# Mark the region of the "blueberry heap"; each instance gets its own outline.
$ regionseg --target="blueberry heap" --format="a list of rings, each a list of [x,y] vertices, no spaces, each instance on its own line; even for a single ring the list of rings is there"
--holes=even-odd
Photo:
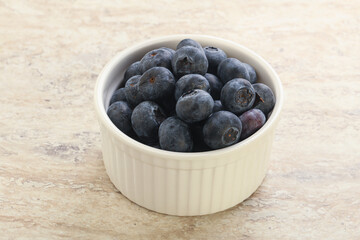
[[[111,97],[107,114],[116,127],[129,136],[141,142],[150,146],[170,151],[183,152],[197,152],[223,148],[234,144],[245,139],[253,134],[264,125],[275,104],[275,98],[271,89],[263,83],[257,83],[257,74],[253,67],[234,58],[228,58],[226,53],[221,49],[211,46],[203,47],[197,42],[191,39],[184,39],[177,46],[176,50],[164,47],[147,52],[141,60],[130,65],[124,75],[125,86],[116,90]]]

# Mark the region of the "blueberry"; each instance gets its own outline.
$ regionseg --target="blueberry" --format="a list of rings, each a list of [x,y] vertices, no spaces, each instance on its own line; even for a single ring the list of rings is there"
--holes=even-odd
[[[250,82],[244,79],[236,78],[226,83],[222,89],[221,94],[221,102],[224,107],[228,110],[236,114],[240,114],[250,109],[253,105],[255,101],[255,90],[252,86]]]
[[[210,148],[214,149],[218,149],[226,147],[232,145],[236,143],[240,140],[240,137],[242,129],[242,124],[239,118],[234,114],[230,112],[226,111],[220,111],[211,115],[204,125],[203,129],[204,141]]]
[[[141,75],[143,73],[141,69],[141,66],[140,61],[138,61],[134,63],[129,66],[125,72],[124,77],[124,82],[125,82],[132,77],[136,75]]]
[[[177,117],[169,117],[161,123],[158,133],[159,137],[159,141],[161,149],[172,151],[181,152],[188,152],[192,150],[193,146],[193,142],[189,126],[184,122]]]
[[[242,140],[247,138],[253,134],[265,124],[266,120],[266,118],[264,114],[261,110],[257,109],[250,109],[239,116],[240,119],[242,123],[242,130],[240,139]]]
[[[131,121],[133,129],[139,138],[146,143],[156,143],[158,140],[158,129],[161,123],[166,119],[166,115],[159,105],[154,102],[150,101],[144,101],[135,107],[131,116]]]
[[[220,100],[215,100],[217,101],[214,101],[213,113],[224,110],[224,108]]]
[[[176,82],[175,89],[175,99],[177,100],[185,93],[194,89],[200,89],[209,92],[210,90],[210,85],[206,78],[203,76],[199,74],[189,74],[182,77]]]
[[[272,91],[267,85],[260,83],[255,83],[257,84],[253,84],[253,86],[258,96],[258,101],[255,102],[253,108],[258,109],[260,109],[266,116],[274,107],[275,103],[275,99],[274,95]]]
[[[140,62],[142,71],[144,72],[154,67],[164,67],[170,70],[172,70],[171,63],[172,57],[173,57],[171,52],[167,50],[163,49],[155,49],[145,54],[143,58],[142,58]]]
[[[212,74],[208,73],[207,72],[204,76],[207,80],[209,82],[211,91],[210,90],[211,96],[212,96],[214,100],[220,99],[220,95],[223,85],[219,78],[216,76]]]
[[[175,50],[167,47],[162,47],[158,49],[163,49],[168,51],[172,54],[171,55],[172,58],[175,53]]]
[[[127,101],[126,98],[125,92],[125,88],[119,88],[121,89],[117,89],[113,94],[110,100],[109,105],[110,105],[115,102],[120,101]]]
[[[176,48],[176,50],[177,50],[185,46],[189,46],[197,48],[201,50],[202,52],[203,50],[203,49],[201,45],[201,44],[196,41],[192,39],[182,39],[184,40],[180,41]]]
[[[137,75],[132,77],[126,82],[125,87],[125,93],[127,101],[131,107],[135,107],[136,106],[141,102],[143,101],[141,96],[139,92],[139,89],[140,75]]]
[[[200,121],[205,119],[212,113],[213,105],[214,107],[214,102],[210,94],[205,91],[199,89],[195,89],[182,95],[177,102],[176,106],[176,110],[177,116],[181,118],[184,121],[188,123],[192,123]]]
[[[250,83],[252,83],[253,84],[257,82],[257,75],[255,69],[250,65],[246,63],[243,63],[247,70],[249,74],[249,79]]]
[[[217,75],[224,84],[225,84],[229,81],[235,78],[243,78],[247,80],[250,80],[249,72],[248,71],[244,64],[237,59],[233,58],[227,58],[220,63],[217,70]]]
[[[197,48],[189,46],[184,46],[176,51],[172,59],[172,67],[174,74],[178,77],[180,77],[187,74],[195,73],[203,75],[207,72],[208,66],[208,62],[206,57],[202,49]]]
[[[160,99],[173,94],[175,87],[175,79],[172,73],[167,68],[161,67],[154,67],[144,72],[140,79],[139,86],[139,92],[143,100],[155,100]]]
[[[124,133],[128,135],[132,134],[132,130],[131,119],[132,111],[127,102],[123,101],[117,101],[110,105],[107,111],[107,113],[110,119],[116,127]]]
[[[226,53],[222,50],[218,48],[210,46],[206,46],[208,47],[204,47],[204,51],[207,58],[209,64],[208,71],[208,72],[216,75],[217,73],[217,69],[220,62],[227,58],[227,57]]]

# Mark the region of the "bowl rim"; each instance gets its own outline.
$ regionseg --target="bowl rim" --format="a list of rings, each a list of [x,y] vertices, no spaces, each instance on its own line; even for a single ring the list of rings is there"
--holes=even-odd
[[[283,105],[284,97],[283,88],[280,79],[275,71],[267,61],[253,51],[246,47],[233,41],[207,35],[191,34],[178,34],[176,35],[169,35],[152,39],[138,43],[127,48],[118,53],[104,66],[97,79],[94,90],[94,100],[95,108],[99,121],[119,140],[131,146],[139,151],[146,152],[147,154],[156,155],[159,157],[184,161],[202,160],[210,155],[214,157],[220,157],[225,154],[239,150],[251,144],[263,135],[270,131],[272,127],[278,123],[278,122]],[[265,125],[252,135],[246,139],[235,144],[221,149],[201,152],[176,152],[159,149],[144,144],[133,139],[125,134],[114,125],[109,118],[106,113],[103,101],[103,94],[106,80],[116,65],[124,58],[142,48],[148,47],[162,42],[173,41],[180,41],[186,38],[190,38],[200,42],[205,41],[213,41],[215,46],[217,42],[238,48],[243,53],[250,56],[257,62],[263,66],[270,76],[276,90],[276,102],[271,114],[270,118],[266,121]]]

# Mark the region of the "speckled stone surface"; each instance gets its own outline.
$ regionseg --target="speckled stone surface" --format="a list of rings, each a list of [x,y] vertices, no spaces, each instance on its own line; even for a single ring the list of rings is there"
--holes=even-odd
[[[0,239],[261,239],[360,239],[360,1],[354,1],[248,1],[88,1],[2,0],[0,4],[0,230]],[[102,160],[99,130],[93,107],[93,89],[98,74],[106,62],[118,52],[136,43],[155,37],[179,33],[208,34],[236,41],[252,49],[262,56],[275,68],[283,82],[286,98],[282,119],[279,125],[272,153],[270,169],[262,185],[249,199],[227,211],[202,217],[174,217],[151,212],[129,201],[115,189],[106,174]]]

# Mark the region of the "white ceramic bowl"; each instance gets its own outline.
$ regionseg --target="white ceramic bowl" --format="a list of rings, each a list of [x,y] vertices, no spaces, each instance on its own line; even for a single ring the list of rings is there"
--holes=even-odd
[[[199,35],[173,35],[147,41],[124,50],[114,57],[104,68],[98,78],[95,89],[95,106],[101,132],[103,159],[107,173],[118,190],[129,199],[141,206],[154,211],[167,214],[185,216],[209,214],[224,210],[238,204],[248,197],[258,188],[265,176],[269,163],[270,155],[275,129],[278,123],[283,103],[283,92],[281,83],[279,78],[271,66],[262,58],[250,50],[234,42],[214,37]],[[198,41],[204,46],[215,46],[224,50],[227,54],[251,65],[256,69],[259,81],[268,85],[274,92],[276,99],[276,103],[271,116],[263,127],[253,135],[240,143],[223,149],[205,152],[193,153],[180,153],[161,150],[147,146],[130,138],[115,127],[106,114],[110,98],[122,80],[125,71],[130,64],[140,59],[147,52],[155,48],[164,47],[176,48],[177,43],[185,38],[191,38]]]

